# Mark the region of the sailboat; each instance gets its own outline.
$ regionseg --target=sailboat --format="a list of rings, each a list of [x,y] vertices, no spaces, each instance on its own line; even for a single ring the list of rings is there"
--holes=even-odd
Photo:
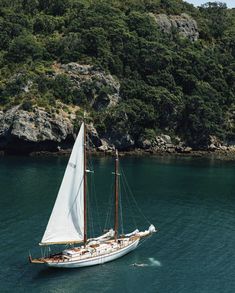
[[[39,258],[33,258],[29,255],[30,262],[36,264],[44,264],[50,267],[63,268],[75,268],[102,264],[119,258],[134,250],[143,238],[148,236],[157,231],[152,223],[147,230],[143,231],[136,230],[130,233],[122,235],[118,235],[119,187],[119,160],[118,153],[116,150],[115,167],[115,188],[114,227],[102,235],[97,237],[88,239],[87,234],[87,173],[91,172],[87,167],[86,124],[83,122],[81,126],[70,156],[62,182],[50,217],[44,234],[39,245],[49,247],[52,245],[66,244],[68,247],[59,253],[45,255]]]

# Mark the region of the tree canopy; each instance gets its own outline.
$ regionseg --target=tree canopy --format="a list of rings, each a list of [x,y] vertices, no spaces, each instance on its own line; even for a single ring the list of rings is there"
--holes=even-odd
[[[63,74],[51,79],[52,64],[75,62],[83,64],[91,64],[100,69],[117,77],[121,83],[120,91],[121,99],[115,108],[103,110],[97,108],[91,109],[96,124],[100,131],[111,131],[117,133],[129,133],[136,141],[147,133],[169,132],[182,137],[192,146],[206,146],[210,134],[225,139],[234,135],[230,122],[234,119],[232,110],[235,102],[235,9],[228,9],[224,3],[210,2],[197,9],[182,0],[95,0],[18,0],[12,1],[0,0],[0,107],[7,108],[18,103],[31,101],[49,107],[53,105],[56,98],[65,103],[89,107],[91,90],[84,86],[79,92],[72,89],[69,79]],[[182,37],[174,29],[169,35],[161,31],[151,14],[163,14],[171,15],[189,14],[197,21],[199,29],[199,39],[194,42]],[[104,88],[98,93],[101,98],[108,94]],[[30,83],[30,91],[22,91]],[[97,111],[103,111],[101,115],[97,115]]]

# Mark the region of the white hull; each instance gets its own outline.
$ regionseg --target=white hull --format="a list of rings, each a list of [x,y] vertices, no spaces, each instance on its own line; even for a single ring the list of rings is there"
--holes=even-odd
[[[50,267],[63,268],[76,268],[90,266],[101,264],[117,259],[125,255],[133,250],[138,246],[139,240],[140,239],[137,239],[129,245],[119,249],[113,252],[100,255],[84,259],[71,260],[67,261],[60,262],[54,261],[55,262],[51,261],[46,262],[46,265]]]

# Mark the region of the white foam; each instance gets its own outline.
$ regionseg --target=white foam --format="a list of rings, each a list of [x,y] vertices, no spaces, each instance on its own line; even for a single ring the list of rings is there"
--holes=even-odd
[[[143,267],[160,267],[162,266],[161,262],[153,258],[148,258],[149,262],[150,263],[136,263],[132,264],[132,266]]]
[[[154,266],[161,267],[162,265],[160,261],[156,260],[153,258],[149,258],[150,264],[150,266]]]

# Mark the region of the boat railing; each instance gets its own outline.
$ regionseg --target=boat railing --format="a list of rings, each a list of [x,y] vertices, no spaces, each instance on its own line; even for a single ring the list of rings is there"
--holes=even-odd
[[[136,241],[137,238],[132,237],[128,239],[128,243],[126,244],[124,240],[120,241],[119,245],[117,248],[105,249],[104,252],[100,252],[96,250],[94,252],[90,252],[90,256],[86,255],[86,253],[82,255],[76,257],[76,260],[83,260],[90,259],[94,257],[103,256],[116,251],[123,249],[123,248],[128,246],[128,244],[130,244]],[[71,262],[71,260],[67,258],[55,258],[51,260],[53,261],[51,262],[57,262],[55,263],[64,262]]]

